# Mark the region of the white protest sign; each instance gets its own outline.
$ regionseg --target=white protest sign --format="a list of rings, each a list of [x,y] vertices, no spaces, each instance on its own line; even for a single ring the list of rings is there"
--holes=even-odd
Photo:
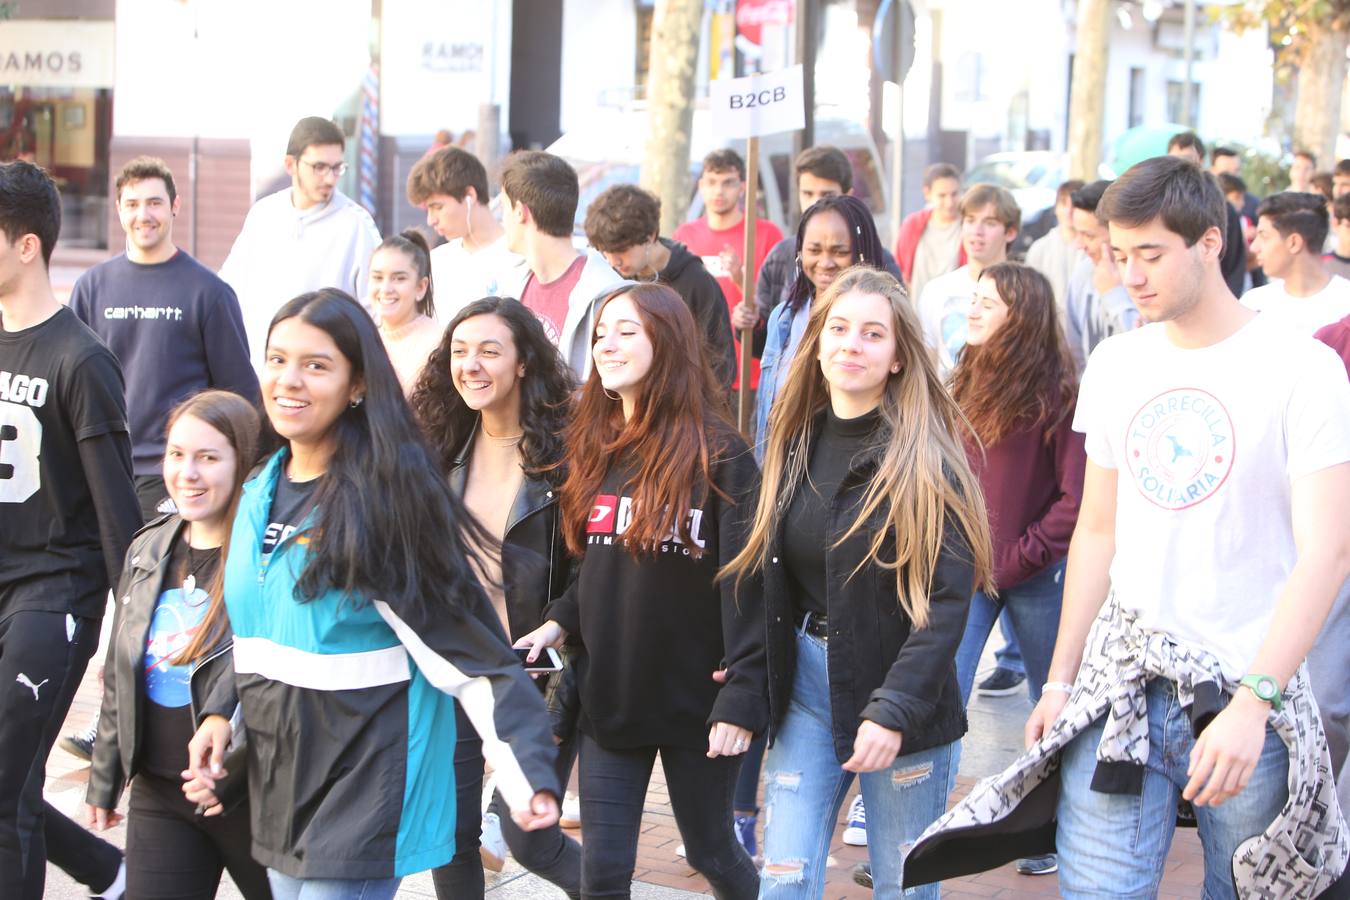
[[[805,125],[803,70],[800,64],[774,72],[734,79],[713,80],[709,85],[713,132],[721,139],[747,138],[802,129]]]

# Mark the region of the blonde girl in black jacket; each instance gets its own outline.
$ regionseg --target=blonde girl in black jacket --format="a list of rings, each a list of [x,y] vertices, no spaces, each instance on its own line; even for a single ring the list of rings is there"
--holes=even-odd
[[[765,858],[760,897],[820,898],[833,826],[855,775],[861,776],[876,897],[892,900],[901,896],[902,848],[945,810],[957,742],[967,728],[954,668],[972,591],[989,581],[990,547],[985,508],[960,441],[960,413],[938,378],[911,305],[894,276],[864,266],[843,272],[818,299],[770,420],[759,501],[746,549],[722,570],[725,578],[763,573],[771,748],[766,763]],[[936,888],[924,888],[915,896],[936,897]]]

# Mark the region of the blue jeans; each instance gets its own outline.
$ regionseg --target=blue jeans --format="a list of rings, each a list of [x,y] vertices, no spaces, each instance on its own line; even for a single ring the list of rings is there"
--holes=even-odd
[[[274,900],[393,900],[402,878],[374,879],[298,879],[268,868],[268,876]]]
[[[765,765],[765,845],[760,898],[821,898],[824,888],[827,858],[840,808],[848,795],[854,776],[841,768],[835,754],[828,683],[826,644],[813,636],[799,633],[792,699]],[[923,830],[945,811],[955,742],[898,757],[889,769],[860,775],[862,794],[867,811],[868,849],[877,900],[895,900],[901,896],[902,855]],[[908,892],[907,897],[938,898],[938,885],[929,885]]]
[[[999,619],[1000,630],[1006,643],[995,651],[995,662],[997,667],[1006,669],[1025,676],[1025,668],[1017,635],[1012,625],[1011,618],[1006,607],[1000,612]]]
[[[1017,586],[1003,589],[997,598],[976,590],[971,602],[964,636],[956,656],[957,675],[963,703],[968,703],[980,657],[1000,610],[1006,613],[1019,640],[1027,678],[1028,692],[1033,704],[1039,700],[1042,687],[1047,678],[1057,633],[1062,602],[1065,561],[1061,560]]]
[[[1063,897],[1140,898],[1157,896],[1175,826],[1176,808],[1181,788],[1185,785],[1190,754],[1195,743],[1189,717],[1178,701],[1174,683],[1156,678],[1147,687],[1149,750],[1141,795],[1100,794],[1089,788],[1105,721],[1100,720],[1069,743],[1062,756],[1062,783],[1058,806],[1059,887]],[[1218,806],[1195,806],[1205,868],[1202,897],[1206,900],[1236,898],[1231,875],[1232,856],[1240,842],[1263,831],[1279,813],[1287,798],[1288,750],[1276,733],[1268,728],[1262,753],[1249,783],[1241,793]]]

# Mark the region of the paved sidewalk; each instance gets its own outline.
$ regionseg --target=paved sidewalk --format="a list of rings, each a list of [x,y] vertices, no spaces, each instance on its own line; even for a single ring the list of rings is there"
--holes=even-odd
[[[672,814],[664,777],[658,764],[647,796],[633,894],[635,900],[676,900],[707,895],[707,882],[674,853],[681,841]],[[978,779],[1001,769],[1021,751],[1021,730],[1028,708],[1024,694],[998,698],[974,697],[969,708],[971,729],[963,749],[961,769],[954,797],[963,796]],[[942,895],[948,899],[999,898],[1003,900],[1059,896],[1057,876],[1022,877],[1009,865],[994,871],[943,883]],[[1194,830],[1178,829],[1169,855],[1160,898],[1169,900],[1200,897],[1203,867],[1201,848]],[[49,761],[46,794],[56,807],[82,820],[87,765],[56,748]],[[871,891],[851,883],[851,871],[856,862],[866,861],[866,848],[847,847],[841,840],[844,824],[841,817],[832,844],[825,896],[829,900],[861,900],[872,897]],[[498,900],[521,898],[566,898],[562,892],[521,869],[512,859],[502,873],[487,873],[488,894]],[[100,698],[93,664],[73,703],[63,734],[87,726]],[[64,873],[49,865],[46,898],[76,900],[88,895]],[[405,879],[397,897],[422,900],[435,896],[428,872]],[[125,825],[104,835],[119,847],[125,843]],[[238,900],[240,894],[227,882],[220,891],[220,900]]]

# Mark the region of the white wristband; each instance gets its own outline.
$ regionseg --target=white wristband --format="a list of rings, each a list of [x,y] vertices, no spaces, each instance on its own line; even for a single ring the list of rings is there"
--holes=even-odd
[[[1055,691],[1067,694],[1072,694],[1073,690],[1073,684],[1062,682],[1047,682],[1043,685],[1042,692]]]

